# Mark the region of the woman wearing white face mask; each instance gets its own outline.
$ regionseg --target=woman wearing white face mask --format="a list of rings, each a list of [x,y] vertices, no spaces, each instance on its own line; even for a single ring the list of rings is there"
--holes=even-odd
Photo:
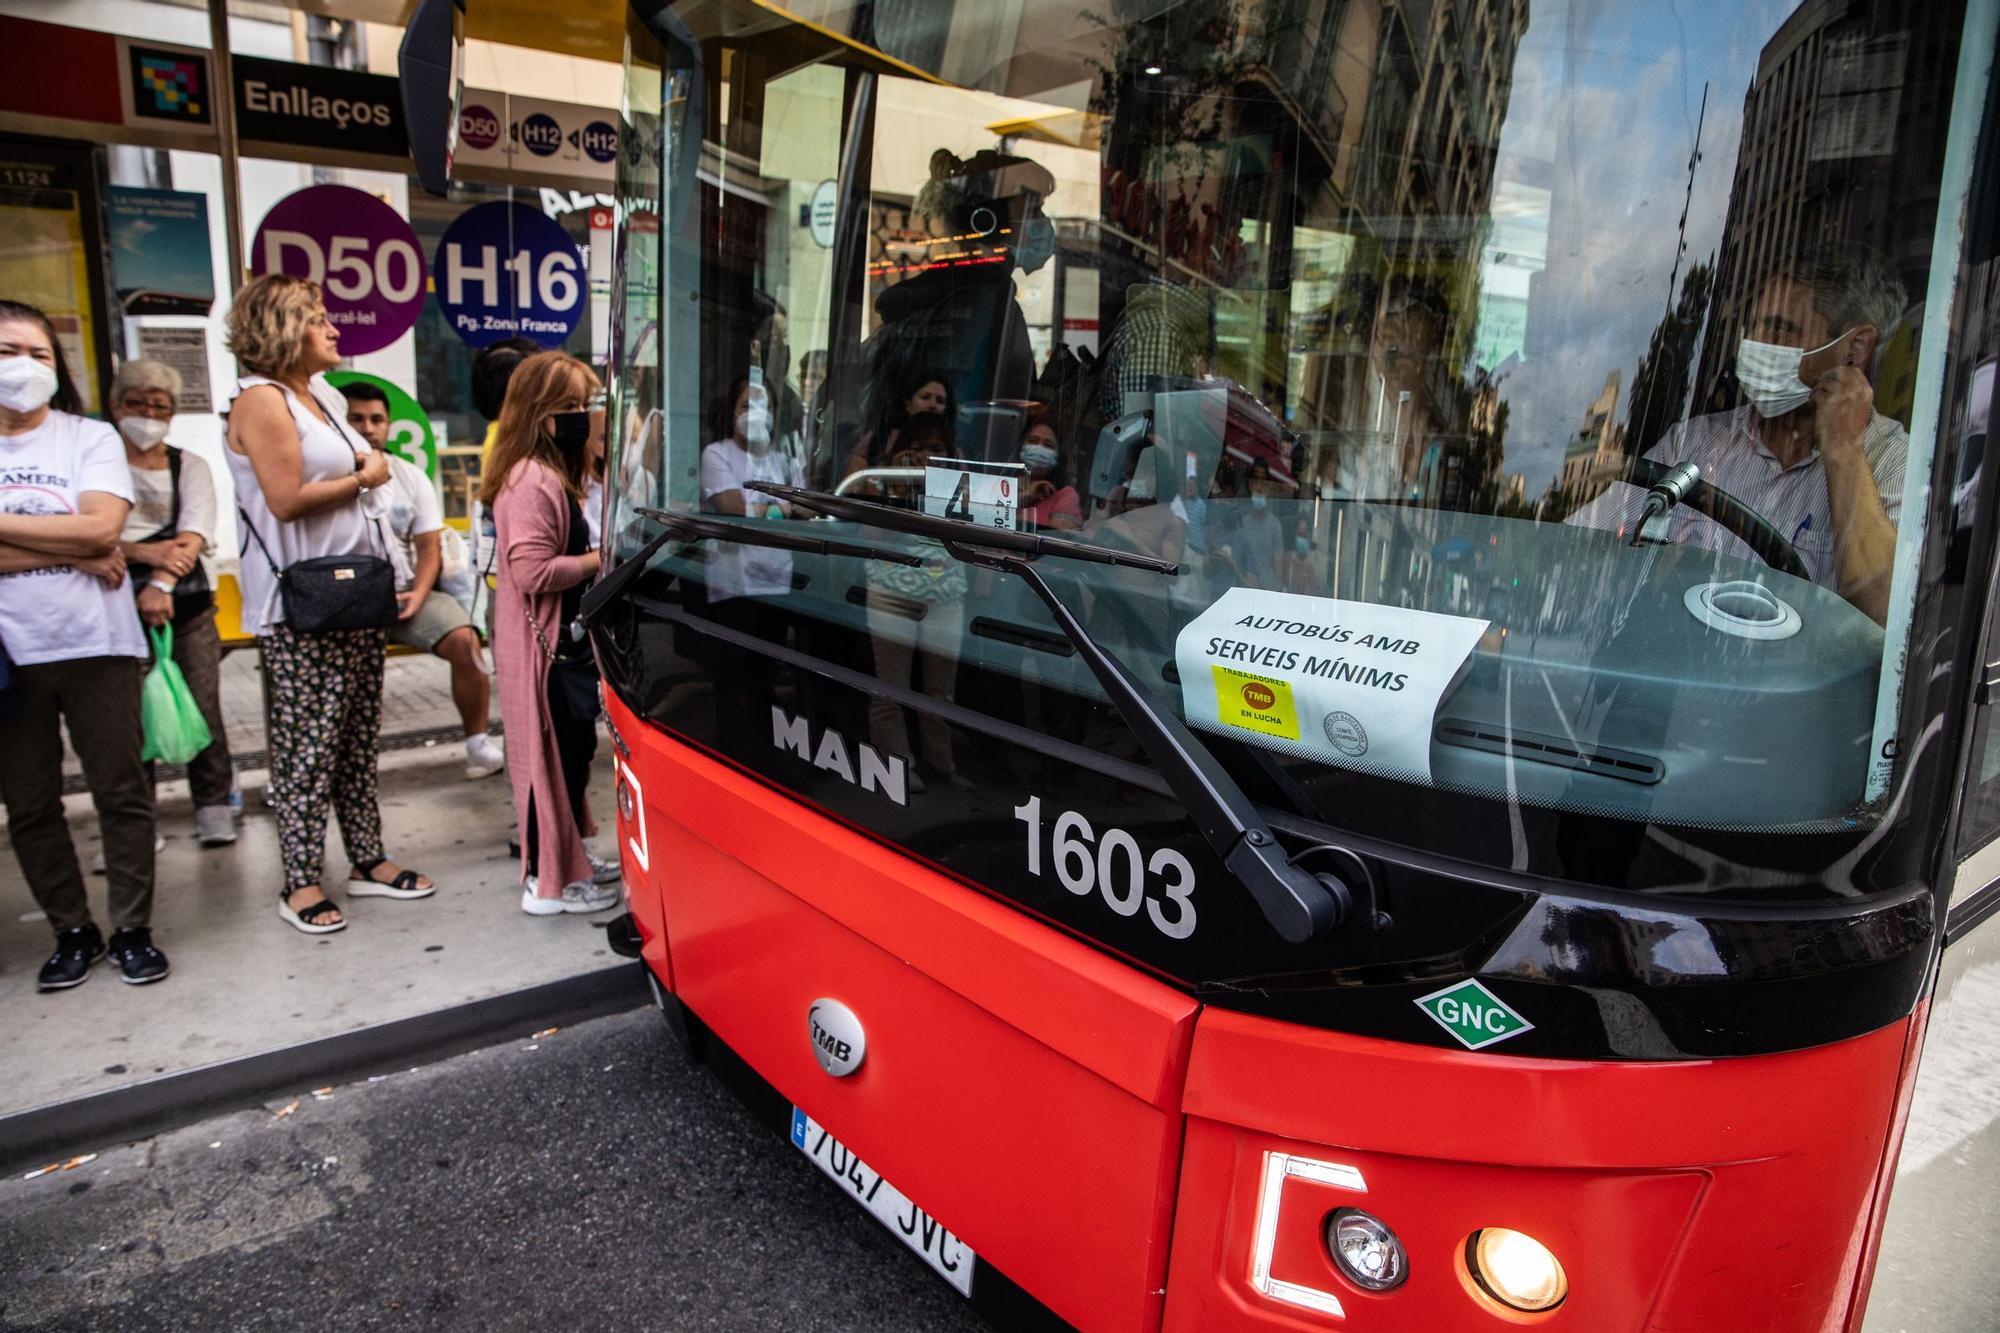
[[[803,472],[797,461],[774,445],[774,425],[765,389],[746,378],[737,379],[725,401],[730,405],[729,414],[715,422],[719,438],[702,450],[700,477],[703,508],[711,512],[765,518],[792,518],[791,505],[753,489],[752,482],[767,481],[803,486]],[[718,548],[708,568],[708,599],[712,603],[748,596],[780,596],[791,592],[791,556],[784,551],[724,544]]]
[[[221,650],[210,583],[202,558],[216,531],[216,492],[210,468],[202,458],[166,443],[182,386],[178,371],[158,361],[136,359],[122,364],[113,379],[110,416],[123,439],[133,487],[133,504],[120,535],[120,547],[129,565],[140,619],[148,626],[172,625],[172,653],[211,732],[213,742],[187,766],[195,810],[196,838],[204,846],[222,846],[238,840],[228,802],[233,768],[219,704]]]
[[[167,976],[168,962],[150,939],[155,833],[151,788],[141,756],[140,685],[145,648],[117,539],[132,499],[131,479],[116,433],[107,424],[83,417],[50,322],[37,308],[0,300],[0,641],[15,664],[14,707],[0,719],[0,797],[5,799],[15,854],[35,899],[55,932],[55,952],[39,971],[38,988],[53,991],[79,985],[108,950],[129,983],[151,982]],[[113,930],[108,946],[91,916],[86,888],[63,813],[61,723],[84,769],[103,834]]]

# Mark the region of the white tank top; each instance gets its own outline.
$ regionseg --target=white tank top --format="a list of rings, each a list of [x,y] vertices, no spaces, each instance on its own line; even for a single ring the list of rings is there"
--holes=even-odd
[[[376,499],[378,492],[289,522],[279,520],[269,509],[249,458],[224,445],[238,502],[257,537],[244,536],[240,564],[243,592],[243,630],[255,636],[283,623],[273,562],[280,568],[308,558],[381,552],[372,532],[367,503]],[[310,381],[314,399],[334,425],[314,414],[287,386],[263,375],[247,375],[238,380],[236,395],[255,385],[272,385],[284,394],[299,436],[302,483],[347,476],[357,470],[356,454],[368,452],[370,447],[345,425],[345,399],[319,375]]]

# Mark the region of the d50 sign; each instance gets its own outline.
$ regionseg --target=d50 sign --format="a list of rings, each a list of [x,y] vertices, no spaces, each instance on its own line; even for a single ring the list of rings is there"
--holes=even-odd
[[[394,342],[414,325],[424,305],[426,270],[415,235],[407,222],[381,199],[350,186],[321,185],[294,192],[272,208],[261,223],[252,247],[251,270],[258,275],[280,273],[308,279],[320,285],[329,320],[340,333],[339,351],[347,357],[378,351]]]
[[[435,290],[448,323],[470,346],[483,347],[507,337],[524,336],[548,348],[560,347],[577,327],[584,310],[584,267],[577,245],[557,223],[525,205],[496,201],[469,209],[453,222],[441,239],[434,263]]]

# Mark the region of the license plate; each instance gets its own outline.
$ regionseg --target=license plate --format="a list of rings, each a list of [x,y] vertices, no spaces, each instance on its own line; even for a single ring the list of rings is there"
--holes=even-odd
[[[851,1192],[858,1201],[962,1295],[969,1298],[976,1256],[964,1243],[862,1161],[802,1110],[794,1107],[790,1140],[823,1172]]]

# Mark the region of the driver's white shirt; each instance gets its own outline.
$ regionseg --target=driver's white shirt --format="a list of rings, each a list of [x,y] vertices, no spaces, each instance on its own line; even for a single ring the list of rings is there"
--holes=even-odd
[[[1669,466],[1691,461],[1699,466],[1702,478],[1757,512],[1790,542],[1817,585],[1838,590],[1833,529],[1825,469],[1817,448],[1791,467],[1784,466],[1751,431],[1751,406],[1679,422],[1644,457]],[[1875,412],[1864,434],[1862,449],[1891,525],[1897,522],[1902,501],[1909,440],[1900,423]],[[1614,482],[1603,494],[1568,517],[1568,523],[1629,533],[1643,511],[1646,490],[1623,482]],[[1747,543],[1707,517],[1682,504],[1671,515],[1668,541],[1756,561]]]

